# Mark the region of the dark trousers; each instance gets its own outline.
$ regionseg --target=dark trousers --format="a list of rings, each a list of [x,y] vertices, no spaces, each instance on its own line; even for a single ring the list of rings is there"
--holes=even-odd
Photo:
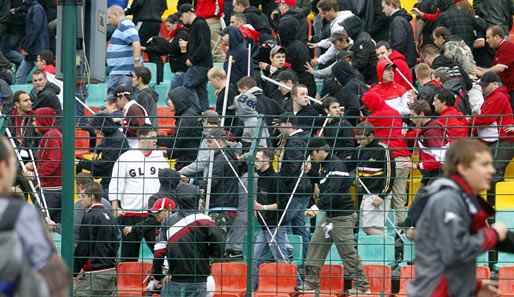
[[[62,190],[48,190],[44,189],[43,191],[44,195],[44,199],[46,200],[46,204],[47,204],[50,217],[55,223],[61,223],[61,198]]]
[[[10,61],[7,59],[5,57],[1,49],[0,51],[0,68],[10,68]],[[6,24],[2,23],[0,23],[0,41],[2,41],[3,37],[7,32],[8,27]]]
[[[161,24],[161,22],[155,21],[143,21],[139,30],[139,34],[141,45],[146,47],[148,39],[152,37],[159,36]],[[163,78],[163,67],[164,65],[160,56],[158,55],[152,55],[148,54],[148,58],[151,63],[155,63],[157,66],[157,83],[162,82]]]
[[[146,228],[142,234],[140,233],[132,232],[127,235],[126,236],[122,234],[122,240],[121,261],[124,262],[138,261],[139,257],[140,249],[140,244],[143,236],[149,248],[153,251],[154,244],[156,239],[155,237],[156,235],[155,228]],[[144,217],[128,216],[123,216],[119,221],[123,228],[127,226],[133,226],[138,223],[142,222],[145,218]]]
[[[425,186],[429,184],[436,179],[442,176],[442,172],[441,169],[436,169],[438,170],[421,170],[423,176],[421,182],[422,185]]]
[[[487,194],[487,199],[489,203],[493,206],[495,205],[496,195],[496,183],[504,180],[505,171],[508,165],[514,156],[514,141],[507,141],[501,140],[496,142],[490,143],[489,146],[493,154],[493,165],[496,171],[496,172],[493,176],[491,187]]]

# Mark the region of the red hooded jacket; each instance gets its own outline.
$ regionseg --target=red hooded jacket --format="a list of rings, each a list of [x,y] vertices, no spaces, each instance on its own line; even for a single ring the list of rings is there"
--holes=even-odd
[[[483,140],[488,136],[491,140],[495,139],[499,135],[500,140],[507,141],[514,141],[514,133],[508,133],[502,128],[512,126],[514,122],[513,117],[513,111],[510,103],[510,99],[506,87],[500,87],[487,96],[482,106],[480,115],[473,118],[471,122],[474,127],[478,126],[482,128],[486,126],[496,125],[498,132],[493,134],[486,132],[480,136]],[[492,135],[484,135],[486,134],[490,134]]]
[[[44,135],[40,142],[37,154],[37,162],[38,172],[40,176],[41,182],[43,188],[58,189],[62,188],[62,142],[63,136],[61,132],[54,127],[56,119],[56,112],[52,108],[46,107],[35,110],[35,122],[38,132]]]
[[[399,112],[387,105],[382,97],[378,94],[374,92],[367,92],[362,98],[363,102],[372,113],[367,120],[375,127],[375,135],[390,147],[393,153],[394,157],[410,157],[410,152],[407,148],[407,144],[403,135],[402,134],[403,123]]]
[[[406,138],[416,139],[416,146],[418,146],[420,150],[420,162],[417,166],[417,169],[431,171],[440,169],[442,164],[444,163],[446,151],[449,145],[447,131],[438,120],[431,120],[423,126],[410,131],[406,134]]]
[[[214,17],[221,17],[223,14],[224,8],[224,4],[225,4],[224,0],[199,0],[201,1],[197,1],[196,11],[196,15],[200,16],[206,19]]]
[[[453,142],[462,138],[466,138],[470,136],[469,124],[463,113],[456,109],[455,107],[451,106],[443,110],[440,115],[441,117],[436,119],[440,124],[446,128],[446,132],[449,142]]]
[[[397,66],[398,71],[402,73],[405,78],[407,78],[408,82],[411,84],[413,83],[412,76],[410,69],[408,65],[405,61],[405,56],[399,52],[395,50],[387,57]],[[406,90],[410,90],[412,88],[399,73],[395,72],[394,81],[396,83],[403,86]]]
[[[410,102],[410,95],[405,88],[401,85],[395,82],[391,82],[383,83],[383,74],[385,70],[386,66],[390,64],[387,60],[380,60],[377,64],[377,72],[378,76],[379,84],[372,86],[370,90],[379,94],[380,94],[387,104],[396,110],[402,115],[409,115],[410,113],[408,106]],[[395,70],[395,77],[398,75]]]

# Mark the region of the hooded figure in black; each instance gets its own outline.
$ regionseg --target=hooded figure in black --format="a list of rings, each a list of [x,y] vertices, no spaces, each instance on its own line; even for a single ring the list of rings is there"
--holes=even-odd
[[[343,26],[351,39],[355,42],[351,49],[353,53],[353,65],[365,78],[365,82],[370,85],[378,82],[376,68],[378,60],[376,53],[374,41],[368,33],[362,30],[362,23],[359,17],[355,16],[351,16],[338,24]]]
[[[299,83],[308,87],[309,96],[315,97],[316,93],[316,86],[313,75],[312,75],[306,71],[305,64],[311,60],[309,49],[307,47],[303,42],[297,39],[297,35],[299,24],[295,18],[291,17],[282,17],[277,29],[281,44],[286,50],[286,61],[291,64],[292,69],[297,74]]]
[[[248,75],[248,49],[244,43],[244,38],[240,30],[233,26],[229,26],[223,30],[222,34],[223,38],[228,34],[229,43],[228,44],[228,50],[226,55],[226,59],[224,65],[224,69],[227,74],[228,72],[228,64],[229,58],[231,55],[233,60],[232,65],[230,79],[230,84],[237,85],[237,82],[242,78]],[[254,75],[253,74],[253,67],[251,67],[250,76]],[[250,61],[251,66],[253,62]]]
[[[202,134],[203,128],[198,121],[198,114],[190,106],[189,93],[185,87],[181,86],[169,91],[167,100],[172,102],[175,113],[176,119],[175,129],[173,134],[167,138],[159,140],[158,144],[168,147],[167,153],[168,157],[178,159],[177,164],[179,168],[186,166],[193,162],[196,158]]]
[[[290,7],[289,11],[288,11],[278,19],[278,22],[276,26],[278,32],[278,27],[280,27],[285,20],[289,19],[295,19],[298,23],[295,38],[305,43],[308,41],[308,24],[307,19],[302,10],[296,7]]]
[[[259,44],[263,44],[269,40],[274,40],[271,30],[271,27],[267,17],[256,7],[250,6],[245,9],[243,13],[246,19],[246,23],[252,25],[255,30],[260,33],[259,38]]]
[[[332,72],[340,87],[332,88],[333,96],[337,99],[341,106],[345,107],[344,113],[350,123],[355,126],[360,115],[360,99],[368,89],[365,84],[356,78],[353,68],[345,61],[338,61],[332,68]]]
[[[415,47],[414,36],[411,24],[412,17],[405,9],[401,8],[394,13],[391,17],[391,21],[389,35],[389,40],[392,50],[396,50],[405,56],[405,60],[409,67],[413,67],[416,63],[417,55]]]
[[[162,198],[170,198],[177,205],[176,193],[176,189],[180,181],[180,174],[176,170],[169,168],[162,168],[158,170],[158,174],[160,185],[159,191],[148,198],[148,206],[149,210],[154,205],[156,201]]]
[[[128,142],[124,134],[119,130],[119,126],[113,122],[113,117],[110,116],[104,113],[99,113],[91,121],[90,126],[100,131],[100,132],[104,137],[104,145],[96,151],[97,155],[101,153],[101,159],[92,160],[84,159],[80,160],[77,166],[77,172],[79,172],[83,169],[91,171],[91,174],[96,178],[102,178],[101,184],[104,189],[108,189],[111,178],[113,166],[118,159],[120,155],[130,149]]]

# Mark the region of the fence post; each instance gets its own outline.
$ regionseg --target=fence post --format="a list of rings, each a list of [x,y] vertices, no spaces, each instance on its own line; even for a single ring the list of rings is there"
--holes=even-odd
[[[263,127],[263,116],[259,114],[257,124],[257,130],[252,140],[251,145],[249,152],[248,163],[248,208],[247,237],[247,243],[246,241],[247,249],[247,296],[251,297],[253,290],[253,277],[252,273],[253,259],[253,242],[254,236],[253,232],[254,224],[254,218],[253,214],[254,210],[254,194],[255,192],[253,179],[255,178],[255,158],[258,141],[261,136],[262,131]]]
[[[69,268],[73,271],[73,256],[74,202],[74,198],[75,147],[75,104],[76,52],[77,5],[77,0],[61,0],[58,4],[63,6],[63,39],[68,42],[62,42],[63,46],[62,57],[57,57],[62,59],[63,71],[63,117],[62,124],[63,138],[62,196],[62,251],[62,255]],[[70,297],[74,293],[70,289]]]

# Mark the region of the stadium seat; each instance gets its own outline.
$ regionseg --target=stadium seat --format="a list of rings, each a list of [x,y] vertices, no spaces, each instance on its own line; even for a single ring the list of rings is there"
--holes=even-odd
[[[168,85],[162,84],[154,86],[155,93],[156,91],[157,95],[158,93],[159,99],[157,103],[158,107],[167,107],[167,95]]]
[[[224,63],[220,62],[216,62],[218,63],[213,63],[213,67],[219,67],[223,69],[224,67]]]
[[[501,222],[506,224],[509,229],[510,229],[514,228],[514,216],[513,214],[514,210],[512,209],[507,210],[503,209],[505,210],[500,210],[496,212],[496,222]],[[497,272],[500,267],[507,266],[514,266],[514,254],[507,253],[503,252],[499,252],[498,255],[498,261],[494,266],[494,268]]]
[[[506,266],[500,268],[498,274],[498,288],[501,296],[514,296],[514,266]]]
[[[117,265],[117,296],[145,296],[146,285],[145,285],[144,281],[148,274],[151,273],[152,263],[138,262],[122,262]]]
[[[477,266],[476,269],[476,278],[480,280],[489,279],[490,277],[490,271],[489,267],[483,266]]]
[[[364,235],[366,236],[359,236],[357,240],[358,252],[363,263],[368,264],[394,265],[395,261],[395,248],[394,237],[388,236]]]
[[[293,259],[292,263],[296,265],[301,265],[303,262],[304,255],[303,254],[303,241],[300,235],[298,235],[288,234],[288,239],[293,248]]]
[[[495,206],[496,210],[514,209],[514,182],[498,182],[496,185],[496,202]]]
[[[157,81],[157,67],[155,63],[148,62],[144,62],[144,64],[143,66],[149,69],[151,73],[150,87],[151,86],[155,86]]]
[[[96,114],[101,111],[101,107],[93,106],[87,106]],[[84,114],[86,117],[90,117],[94,116],[88,109],[84,109]]]
[[[209,107],[216,107],[216,104],[217,98],[214,93],[215,93],[215,90],[213,86],[209,83],[208,82],[207,87],[208,97]]]
[[[407,295],[406,290],[407,283],[411,281],[415,276],[415,266],[413,265],[404,265],[400,270],[400,276],[399,291],[397,295]]]
[[[163,76],[163,82],[160,84],[163,85],[169,86],[169,85],[171,81],[174,77],[175,75],[171,70],[171,69],[168,64],[166,64],[164,65]]]
[[[159,131],[159,135],[171,135],[175,126],[175,118],[173,118],[174,114],[175,113],[172,113],[168,107],[159,107],[157,108]]]
[[[89,133],[86,131],[77,128],[75,131],[75,158],[80,159],[82,159],[85,155],[90,153]]]
[[[319,296],[328,297],[335,297],[340,295],[344,290],[344,269],[343,265],[324,265],[320,273],[320,281]],[[300,294],[297,296],[310,297],[315,297],[315,294]]]
[[[139,261],[142,262],[152,262],[153,260],[153,252],[148,246],[145,239],[144,238],[141,242],[139,256]]]
[[[296,265],[287,263],[277,263],[267,263],[260,265],[258,280],[258,289],[254,295],[255,297],[276,296],[292,296],[295,292],[294,288],[297,283],[297,269]]]
[[[231,296],[238,297],[242,297],[246,293],[247,287],[247,267],[246,263],[223,262],[225,263],[213,263],[211,267],[211,274],[215,281],[216,287],[215,285],[216,290],[213,297]]]
[[[387,296],[392,293],[391,272],[391,267],[384,265],[369,264],[365,264],[364,267],[367,278],[370,284],[371,295],[380,296],[384,294],[383,296]]]
[[[105,82],[101,84],[90,84],[88,87],[88,91],[89,95],[87,101],[88,106],[103,106],[104,104],[104,100],[107,98],[108,86]]]
[[[20,90],[24,91],[28,93],[32,90],[34,86],[31,84],[19,84],[17,85],[11,85],[10,87],[13,93],[14,93]]]
[[[415,257],[415,242],[408,239],[407,238],[404,233],[403,235],[402,233],[403,247],[403,259],[402,263],[400,263],[401,266],[406,265],[410,262],[414,261]]]
[[[57,251],[60,256],[61,254],[61,249],[62,239],[61,235],[55,232],[52,233],[53,236],[56,248],[56,252]]]

